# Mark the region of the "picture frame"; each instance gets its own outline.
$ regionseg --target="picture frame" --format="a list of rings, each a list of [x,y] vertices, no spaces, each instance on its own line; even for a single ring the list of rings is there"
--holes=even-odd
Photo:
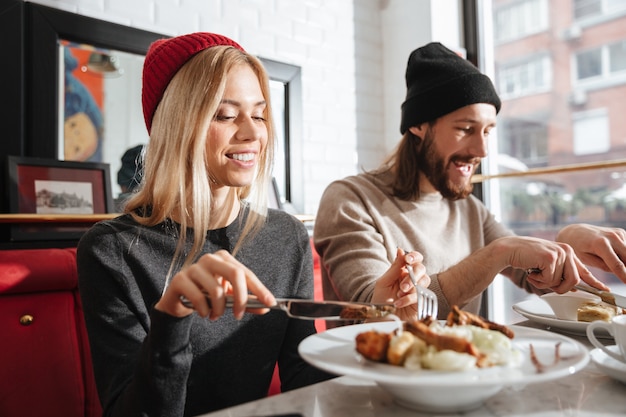
[[[68,161],[31,157],[7,156],[9,202],[11,213],[45,215],[73,218],[71,222],[64,223],[63,221],[41,224],[14,224],[11,231],[11,240],[56,240],[79,239],[88,228],[89,222],[82,223],[75,220],[81,216],[112,213],[114,209],[109,164],[104,163]]]

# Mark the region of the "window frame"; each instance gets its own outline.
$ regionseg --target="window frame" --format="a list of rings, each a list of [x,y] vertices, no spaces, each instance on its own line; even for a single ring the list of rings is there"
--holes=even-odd
[[[284,163],[285,178],[283,183],[278,185],[279,189],[284,190],[284,195],[280,195],[283,203],[287,202],[302,213],[304,203],[304,197],[302,191],[303,178],[301,169],[292,169],[294,164],[302,153],[302,133],[303,129],[302,112],[302,91],[301,68],[297,66],[265,58],[259,57],[265,68],[271,80],[283,83],[284,87],[284,99],[285,114],[282,122],[285,136],[283,145],[285,157],[284,161],[275,160],[275,164]],[[280,123],[276,119],[274,123]]]

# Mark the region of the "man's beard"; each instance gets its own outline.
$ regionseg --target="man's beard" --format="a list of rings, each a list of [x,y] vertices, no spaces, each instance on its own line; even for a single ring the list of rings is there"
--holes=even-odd
[[[456,200],[465,198],[473,191],[473,184],[469,182],[461,184],[457,184],[451,181],[447,173],[445,161],[439,154],[435,148],[434,141],[434,136],[430,126],[425,133],[421,146],[418,152],[418,159],[419,167],[422,172],[431,183],[441,194],[445,198],[451,200]]]

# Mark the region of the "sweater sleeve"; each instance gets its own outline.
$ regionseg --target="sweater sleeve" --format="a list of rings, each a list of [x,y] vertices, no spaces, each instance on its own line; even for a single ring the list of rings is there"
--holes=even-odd
[[[186,384],[192,360],[192,354],[189,339],[192,317],[176,318],[154,310],[148,311],[138,290],[132,283],[122,255],[123,251],[116,240],[107,238],[108,231],[105,225],[96,225],[84,235],[78,246],[77,259],[80,292],[90,344],[96,381],[105,416],[182,416],[185,408]]]
[[[322,197],[316,218],[314,236],[315,246],[321,258],[324,289],[324,298],[329,299],[365,302],[370,301],[376,281],[389,267],[396,254],[396,245],[400,244],[400,239],[393,236],[386,228],[386,224],[378,219],[369,208],[369,203],[354,184],[343,181],[337,181],[328,186]],[[380,199],[387,198],[381,194]]]
[[[499,238],[507,236],[515,236],[514,232],[506,227],[495,219],[492,214],[487,212],[485,216],[484,228],[485,240],[485,244],[488,244]],[[501,272],[501,274],[508,278],[513,284],[529,293],[535,293],[540,295],[548,291],[538,289],[529,283],[527,279],[528,275],[524,270],[508,267]]]

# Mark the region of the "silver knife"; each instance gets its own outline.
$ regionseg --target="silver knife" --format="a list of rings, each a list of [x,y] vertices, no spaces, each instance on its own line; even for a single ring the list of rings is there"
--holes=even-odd
[[[319,319],[335,321],[356,321],[361,320],[383,318],[388,315],[395,313],[395,307],[391,304],[382,304],[351,302],[333,301],[319,301],[304,299],[276,298],[277,304],[269,307],[262,303],[251,295],[248,299],[246,308],[253,309],[275,309],[284,311],[289,317],[307,320],[315,320]],[[230,295],[226,295],[226,308],[232,308],[233,304],[233,297]],[[184,295],[181,299],[182,304],[189,308],[193,308],[192,304]],[[208,302],[210,307],[210,298],[207,297]]]
[[[578,284],[573,288],[599,296],[602,300],[605,303],[616,306],[622,308],[626,308],[626,297],[612,292],[604,291],[600,290],[584,284]]]

